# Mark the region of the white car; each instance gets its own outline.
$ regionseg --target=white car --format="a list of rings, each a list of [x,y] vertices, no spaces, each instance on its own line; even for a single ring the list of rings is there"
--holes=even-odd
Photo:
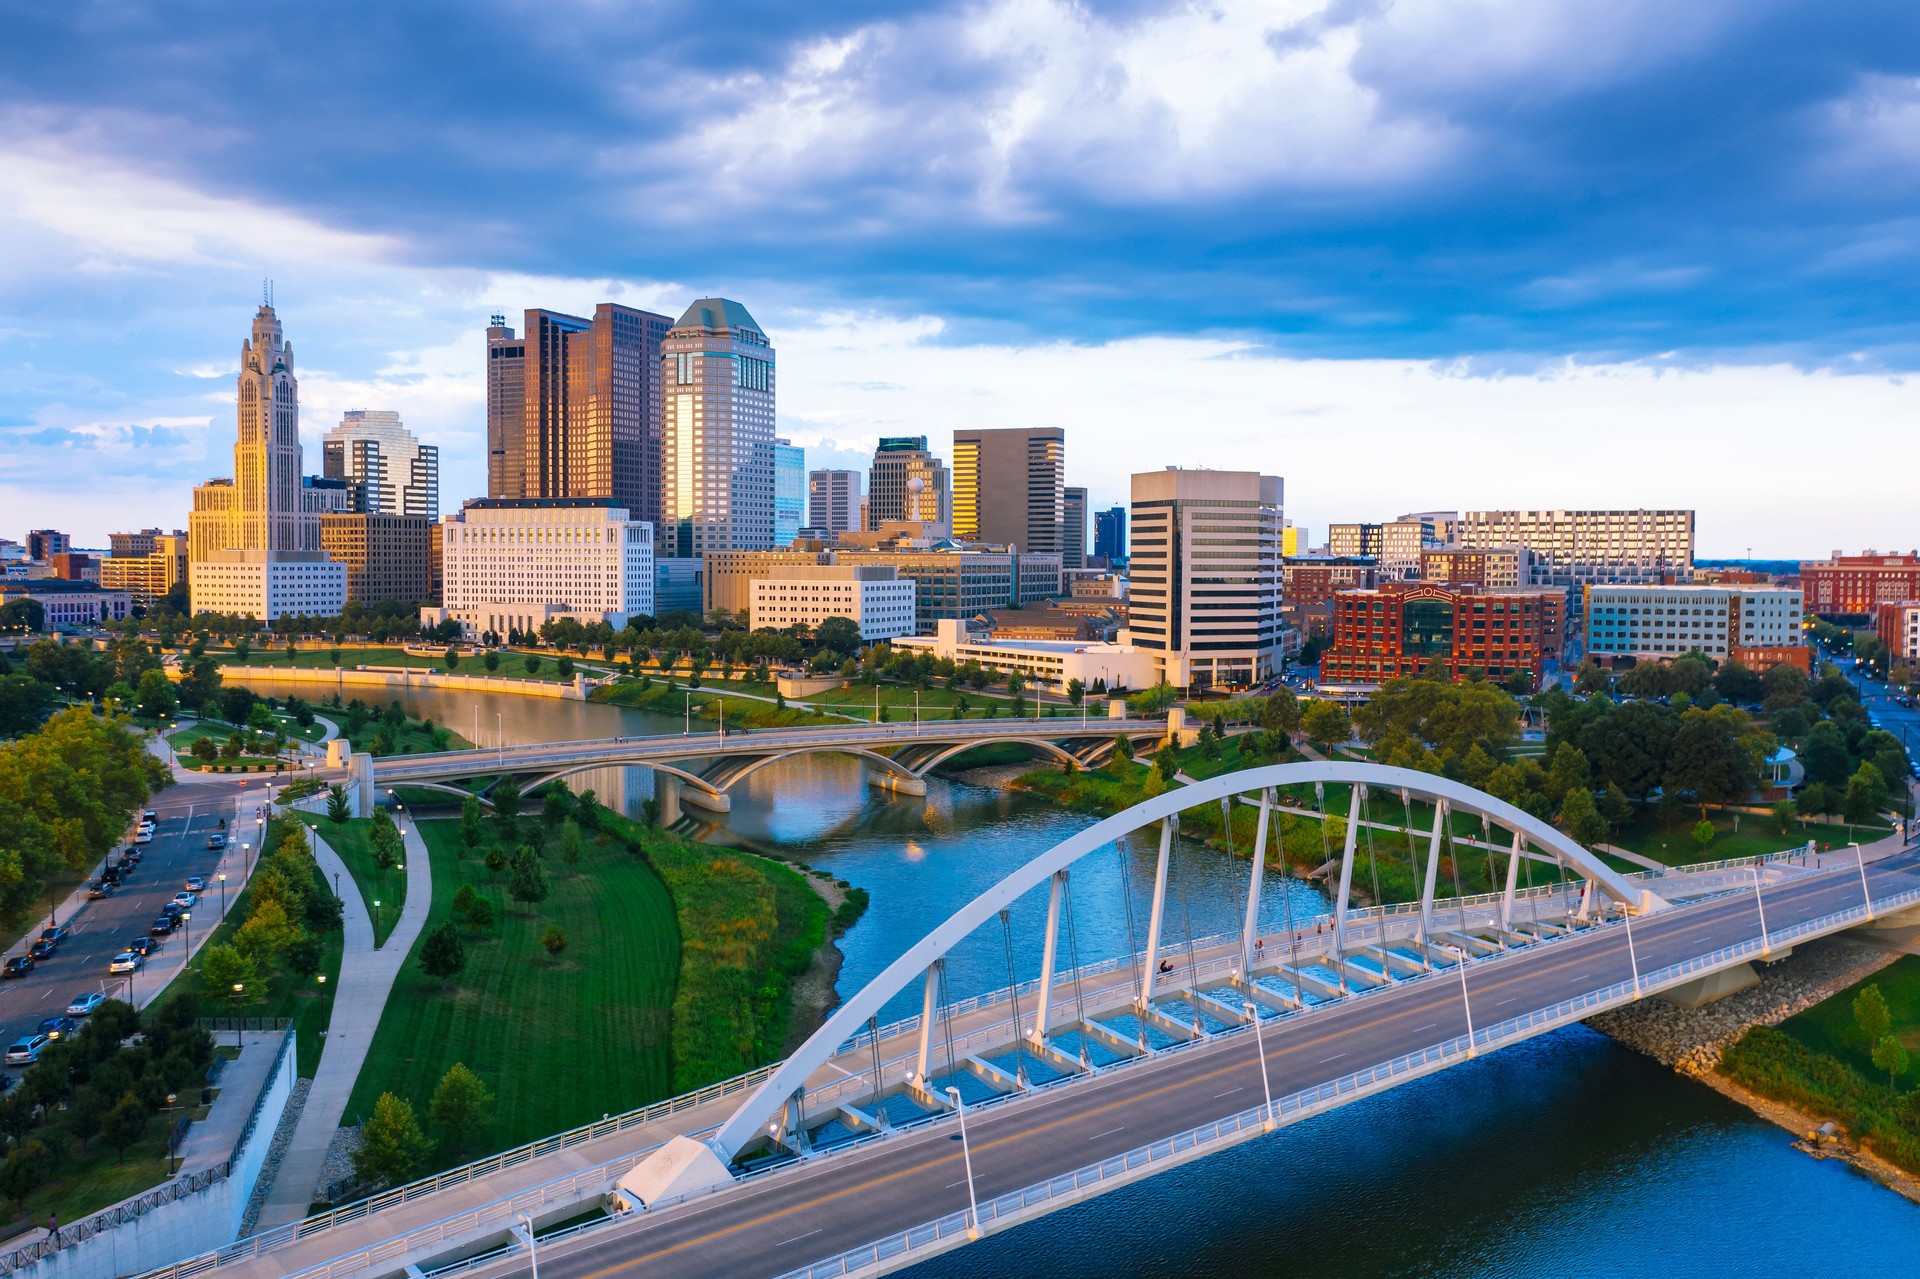
[[[194,893],[186,891],[182,891],[175,894],[172,899],[173,903],[178,905],[184,909],[191,909],[198,899]]]
[[[138,832],[135,837],[133,842],[137,845],[144,845],[152,842],[153,838],[153,831],[144,829]]]
[[[133,951],[126,951],[115,955],[110,962],[109,969],[110,974],[130,974],[138,971],[144,967],[145,959]]]
[[[88,992],[76,996],[64,1010],[68,1016],[81,1017],[90,1015],[104,1002],[105,996],[96,992]]]

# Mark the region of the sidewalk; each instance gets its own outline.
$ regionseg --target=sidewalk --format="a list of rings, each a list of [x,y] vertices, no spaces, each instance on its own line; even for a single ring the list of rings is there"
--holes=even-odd
[[[305,1218],[325,1164],[327,1152],[340,1125],[394,981],[423,927],[432,901],[430,855],[411,817],[403,817],[408,894],[401,916],[384,945],[375,949],[371,917],[346,865],[315,830],[311,838],[316,859],[327,879],[339,876],[344,913],[345,945],[332,1015],[320,1061],[293,1134],[254,1229],[260,1232]]]
[[[241,1054],[225,1064],[217,1082],[219,1093],[205,1119],[193,1124],[179,1147],[179,1172],[187,1173],[215,1165],[230,1156],[277,1058],[284,1032],[243,1032]],[[231,1034],[216,1034],[216,1044],[232,1046]]]

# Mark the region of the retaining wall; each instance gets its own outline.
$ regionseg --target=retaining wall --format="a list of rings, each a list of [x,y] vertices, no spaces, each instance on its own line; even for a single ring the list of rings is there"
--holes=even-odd
[[[243,680],[249,676],[289,683],[307,683],[337,687],[379,687],[393,689],[419,689],[424,688],[503,693],[567,700],[586,700],[587,689],[586,677],[577,671],[572,682],[520,679],[498,676],[471,675],[420,668],[384,667],[353,667],[323,668],[227,665],[219,668],[226,681]]]

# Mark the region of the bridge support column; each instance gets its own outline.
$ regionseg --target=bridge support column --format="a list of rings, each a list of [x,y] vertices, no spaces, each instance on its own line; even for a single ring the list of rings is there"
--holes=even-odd
[[[679,779],[663,772],[655,772],[654,777],[655,798],[659,808],[658,819],[661,827],[666,828],[677,824],[681,817],[681,787]]]
[[[1251,857],[1250,882],[1240,947],[1242,973],[1250,977],[1253,958],[1253,948],[1258,929],[1258,911],[1263,884],[1264,862],[1273,796],[1272,788],[1262,790]]]
[[[1173,817],[1162,818],[1153,900],[1150,917],[1147,950],[1144,961],[1141,987],[1143,1008],[1151,1003],[1156,993],[1161,935],[1167,885],[1171,844],[1175,827]]]
[[[1058,922],[1068,871],[1062,868],[1051,876],[1047,920],[1043,946],[1043,959],[1038,992],[1038,1011],[1030,1041],[1037,1045],[1044,1045],[1050,1028],[1050,1016],[1057,955]]]
[[[1421,901],[1421,922],[1420,941],[1424,948],[1430,940],[1432,910],[1436,886],[1438,861],[1449,814],[1449,807],[1446,800],[1442,799],[1435,802],[1435,815],[1423,885]],[[1431,968],[1430,956],[1426,965]]]
[[[679,799],[683,805],[697,808],[710,813],[723,815],[731,811],[730,797],[725,791],[711,790],[696,786],[682,788]]]
[[[352,814],[356,818],[370,818],[374,801],[373,770],[373,757],[370,753],[360,752],[351,755],[348,762],[348,788]]]
[[[1513,906],[1517,889],[1519,868],[1522,856],[1523,839],[1518,829],[1512,832],[1512,842],[1507,873],[1500,910],[1500,926],[1504,935],[1511,932]]]
[[[938,1005],[938,992],[940,973],[945,959],[938,959],[926,969],[917,1061],[913,1083],[918,1089],[926,1090],[931,1059],[934,1026]]]
[[[1345,955],[1345,931],[1350,898],[1351,882],[1357,837],[1365,806],[1367,790],[1364,784],[1355,784],[1352,788],[1347,828],[1344,839],[1341,868],[1335,908],[1333,946],[1334,970],[1340,974],[1341,994],[1346,993],[1346,980],[1343,968],[1339,962]]]
[[[869,767],[865,771],[867,785],[895,795],[914,796],[925,796],[928,792],[927,782],[922,778]]]

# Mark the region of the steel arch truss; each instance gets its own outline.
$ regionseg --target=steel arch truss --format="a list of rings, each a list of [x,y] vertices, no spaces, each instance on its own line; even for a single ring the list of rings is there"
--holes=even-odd
[[[1260,796],[1260,846],[1264,849],[1274,790],[1286,786],[1339,784],[1353,787],[1343,857],[1332,953],[1340,960],[1357,831],[1366,824],[1363,805],[1369,791],[1421,799],[1436,805],[1422,900],[1422,928],[1431,909],[1445,813],[1471,813],[1502,829],[1512,839],[1501,925],[1510,925],[1516,873],[1526,844],[1584,878],[1587,898],[1597,891],[1634,914],[1664,908],[1664,900],[1610,869],[1594,854],[1552,826],[1488,794],[1436,775],[1362,761],[1303,762],[1259,767],[1196,782],[1152,798],[1100,822],[1050,848],[962,907],[840,1006],[717,1131],[709,1148],[730,1160],[771,1129],[808,1080],[896,996],[917,982],[926,982],[930,1007],[939,964],[953,947],[1029,891],[1053,880],[1047,958],[1043,965],[1038,1035],[1045,1036],[1047,993],[1053,977],[1052,939],[1061,877],[1076,862],[1134,832],[1157,825],[1161,828],[1160,860],[1142,979],[1142,1006],[1153,999],[1173,819],[1185,809],[1224,803],[1248,793]],[[1255,856],[1241,948],[1245,955],[1253,945],[1263,857]],[[925,1021],[922,1032],[924,1057],[932,1023]]]

